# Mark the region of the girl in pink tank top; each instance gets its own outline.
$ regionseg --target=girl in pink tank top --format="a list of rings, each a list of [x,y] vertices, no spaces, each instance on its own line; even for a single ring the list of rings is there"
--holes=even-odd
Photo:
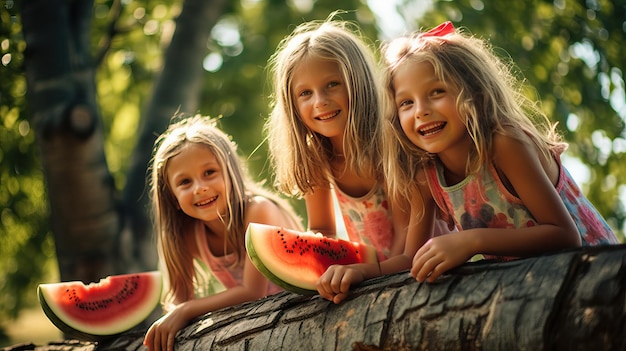
[[[246,253],[244,240],[247,227],[250,222],[261,223],[302,230],[299,220],[286,201],[256,185],[250,179],[238,156],[236,146],[227,135],[217,128],[216,121],[208,117],[194,116],[174,121],[167,130],[157,140],[152,164],[151,193],[154,208],[160,264],[164,267],[165,287],[163,303],[166,314],[154,323],[145,334],[144,343],[150,350],[172,350],[177,332],[198,316],[215,310],[249,301],[253,301],[278,291],[255,267]]]

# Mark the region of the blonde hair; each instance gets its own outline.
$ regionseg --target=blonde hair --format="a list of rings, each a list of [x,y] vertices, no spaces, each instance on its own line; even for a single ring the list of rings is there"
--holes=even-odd
[[[549,119],[540,109],[535,101],[530,99],[524,94],[525,82],[516,77],[513,64],[497,56],[487,42],[457,29],[445,36],[427,36],[417,33],[395,39],[383,46],[382,50],[386,65],[384,80],[387,94],[384,103],[383,139],[385,154],[384,168],[389,182],[389,190],[393,197],[408,196],[414,191],[417,172],[433,156],[413,144],[405,135],[400,124],[394,98],[393,79],[398,68],[406,64],[425,62],[431,63],[439,79],[450,86],[457,94],[456,107],[473,142],[473,148],[468,159],[467,173],[476,173],[491,161],[493,135],[498,132],[525,142],[529,139],[548,158],[554,150],[562,150],[567,146],[560,139]]]
[[[169,294],[163,298],[164,303],[175,299],[184,301],[193,297],[193,281],[194,277],[193,258],[184,238],[194,226],[197,220],[187,215],[178,208],[176,199],[170,187],[167,177],[168,161],[180,153],[187,144],[198,144],[206,147],[214,154],[226,176],[225,180],[230,186],[230,191],[226,193],[229,214],[223,218],[226,229],[224,247],[237,248],[235,265],[244,258],[245,250],[246,212],[251,198],[258,195],[268,198],[279,206],[286,216],[292,220],[294,229],[301,229],[300,220],[287,202],[251,181],[246,169],[237,152],[236,144],[223,132],[217,126],[216,119],[197,115],[186,118],[183,114],[175,115],[167,130],[156,139],[151,167],[151,193],[156,230],[159,260],[166,268],[165,274],[169,284]],[[201,257],[206,258],[208,247],[206,236],[196,240]]]
[[[264,128],[268,136],[270,155],[270,159],[275,169],[275,185],[283,192],[290,195],[303,195],[312,191],[314,187],[328,185],[330,174],[329,160],[332,156],[332,146],[329,139],[310,130],[299,117],[293,101],[291,88],[294,69],[307,58],[312,56],[337,62],[347,86],[349,98],[349,109],[347,126],[344,132],[344,146],[343,151],[348,168],[363,176],[379,178],[379,124],[381,91],[379,82],[380,78],[375,58],[355,25],[345,21],[332,20],[333,14],[326,20],[321,22],[308,22],[300,25],[288,36],[282,40],[275,53],[267,63],[273,80],[272,110]]]

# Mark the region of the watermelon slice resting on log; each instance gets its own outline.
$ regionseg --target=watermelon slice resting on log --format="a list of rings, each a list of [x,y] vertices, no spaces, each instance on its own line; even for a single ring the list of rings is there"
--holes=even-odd
[[[258,270],[274,283],[289,291],[304,295],[313,295],[317,293],[316,282],[329,266],[336,264],[345,265],[357,263],[378,263],[376,250],[371,246],[356,242],[326,237],[318,233],[298,231],[270,225],[255,223],[250,223],[247,229],[245,239],[246,247],[249,257]]]
[[[90,341],[101,341],[120,334],[133,328],[146,319],[159,304],[162,290],[162,274],[158,271],[108,276],[96,283],[86,285],[79,281],[42,284],[38,285],[38,296],[40,304],[45,314],[53,324],[68,336],[79,340]]]

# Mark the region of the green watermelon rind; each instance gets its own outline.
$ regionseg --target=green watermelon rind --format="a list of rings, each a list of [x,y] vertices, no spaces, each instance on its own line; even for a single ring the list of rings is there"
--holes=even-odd
[[[256,252],[250,235],[248,230],[245,237],[245,241],[246,249],[250,258],[252,262],[259,271],[272,282],[286,290],[292,292],[302,295],[306,295],[311,296],[317,294],[316,290],[305,289],[288,283],[284,281],[271,272],[264,264],[258,256]]]
[[[115,337],[122,333],[113,334],[109,335],[100,335],[85,333],[75,329],[65,323],[52,311],[44,297],[42,291],[38,286],[37,291],[40,304],[44,313],[52,323],[54,325],[67,337],[74,339],[86,341],[95,342],[103,341],[107,339]]]
[[[118,332],[103,334],[99,334],[84,332],[69,325],[60,318],[59,317],[50,306],[44,294],[40,284],[37,288],[37,293],[40,304],[44,313],[51,322],[67,337],[79,340],[93,342],[99,342],[116,337],[126,332],[127,332],[141,323],[141,321]],[[160,291],[162,288],[162,280],[159,272],[159,283],[157,287]],[[159,298],[152,310],[156,308],[160,299],[160,292],[159,294]],[[149,311],[142,320],[146,319],[152,311]],[[158,271],[146,272],[144,273],[157,273]]]

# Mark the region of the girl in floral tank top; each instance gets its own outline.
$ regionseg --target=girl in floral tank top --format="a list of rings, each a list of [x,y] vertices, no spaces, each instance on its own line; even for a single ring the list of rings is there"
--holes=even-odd
[[[391,198],[410,197],[412,218],[405,246],[405,255],[412,258],[398,267],[411,268],[410,273],[419,281],[434,281],[439,275],[477,255],[505,260],[586,245],[614,244],[618,242],[611,228],[582,193],[558,158],[567,145],[562,141],[547,117],[523,92],[525,87],[511,72],[511,66],[494,54],[487,42],[454,28],[451,22],[446,22],[430,31],[396,39],[385,46],[383,51],[387,67],[386,81],[390,110],[385,115],[384,131],[385,169]],[[448,217],[459,232],[433,237],[427,234],[436,211]]]
[[[380,75],[373,52],[357,27],[351,22],[335,19],[332,13],[327,20],[307,22],[300,25],[282,41],[268,63],[273,79],[272,111],[265,125],[271,160],[275,173],[275,186],[287,195],[304,198],[308,222],[308,230],[335,238],[343,231],[335,224],[345,222],[348,239],[374,246],[381,260],[402,253],[409,214],[393,210],[394,206],[387,198],[380,156],[380,100],[381,94]],[[334,197],[339,200],[339,211],[335,212]],[[378,265],[373,263],[372,267],[378,269]]]
[[[442,166],[438,164],[427,168],[428,181],[435,200],[445,213],[448,220],[460,230],[465,230],[475,228],[522,228],[536,226],[537,222],[530,211],[524,205],[520,198],[510,193],[502,182],[493,166],[482,172],[480,176],[470,175],[462,181],[452,186],[446,186]],[[583,194],[569,173],[557,158],[560,168],[559,180],[555,188],[568,211],[575,223],[583,245],[617,244],[617,240],[608,224],[595,208]],[[515,259],[515,257],[484,255],[488,259],[506,260]]]

